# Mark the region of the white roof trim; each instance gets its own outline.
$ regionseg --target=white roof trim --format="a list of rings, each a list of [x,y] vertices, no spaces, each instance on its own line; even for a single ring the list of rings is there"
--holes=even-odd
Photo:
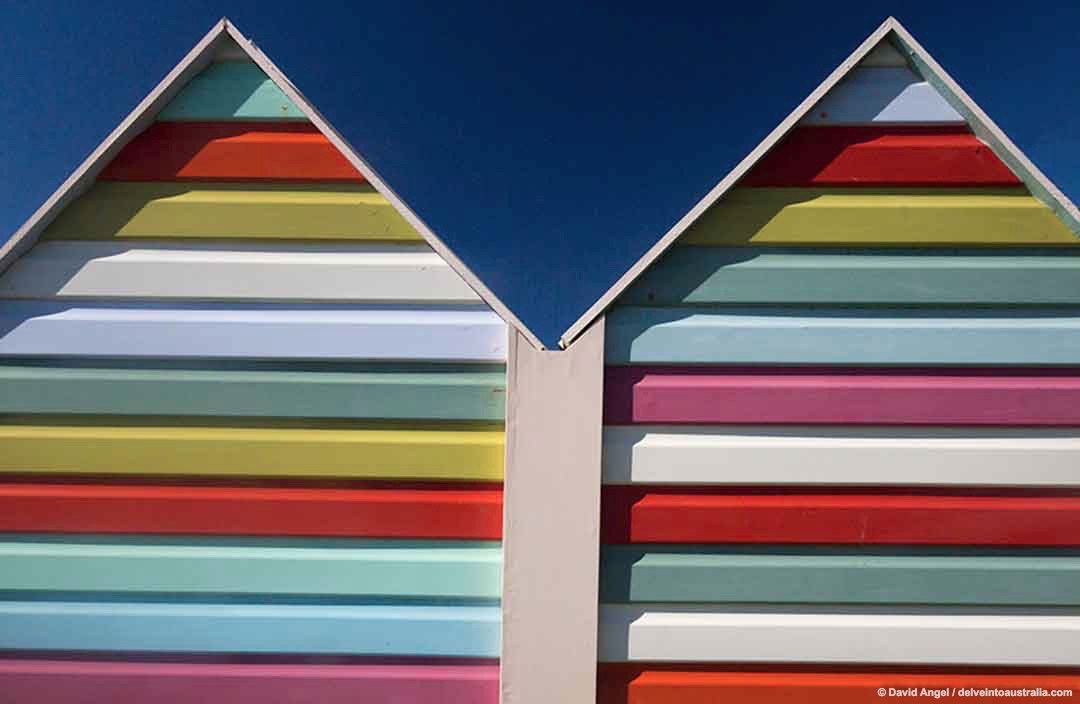
[[[281,70],[228,20],[223,18],[215,25],[29,218],[0,249],[0,273],[37,241],[39,235],[71,201],[83,194],[94,182],[97,176],[121,149],[153,122],[158,112],[196,75],[211,63],[218,48],[231,39],[251,58],[368,181],[417,231],[447,263],[501,318],[518,331],[537,349],[544,349],[543,343],[510,310],[435,234],[382,179],[377,173],[303,96]]]
[[[559,346],[567,347],[599,316],[693,224],[701,215],[727,192],[812,109],[814,105],[883,40],[894,32],[907,57],[924,76],[971,125],[976,134],[991,146],[997,155],[1013,169],[1033,194],[1054,210],[1080,238],[1080,211],[1022,152],[956,83],[895,18],[888,17],[801,103],[752,151],[685,215],[599,298],[561,337]]]

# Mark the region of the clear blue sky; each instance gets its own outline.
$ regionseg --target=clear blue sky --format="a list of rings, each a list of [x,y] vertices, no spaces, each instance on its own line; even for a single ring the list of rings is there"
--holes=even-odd
[[[203,1],[98,3],[0,0],[0,125],[0,239],[7,237],[221,16],[228,16],[263,49],[444,240],[548,343],[554,343],[562,331],[798,103],[887,15],[894,14],[1048,175],[1074,200],[1080,199],[1080,9],[1077,3],[911,2],[810,3],[544,2],[494,10],[486,3]]]

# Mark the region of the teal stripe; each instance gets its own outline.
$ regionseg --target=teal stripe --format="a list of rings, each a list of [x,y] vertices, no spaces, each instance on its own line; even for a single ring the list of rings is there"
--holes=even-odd
[[[658,546],[645,549],[612,546],[603,548],[601,571],[601,601],[609,603],[629,602],[815,604],[902,604],[1016,606],[1080,606],[1080,556],[1070,553],[1027,556],[1022,552],[1010,555],[933,551],[897,555],[897,551],[845,551],[816,548],[789,550],[770,548],[734,550],[730,548],[699,546]]]
[[[506,383],[504,371],[460,365],[437,368],[420,364],[414,372],[397,365],[384,368],[370,367],[362,371],[294,371],[78,368],[31,366],[0,366],[0,413],[27,413],[258,417],[467,420],[503,421]]]
[[[804,308],[758,309],[718,309],[706,312],[693,308],[663,308],[619,307],[608,313],[606,329],[606,362],[614,364],[688,363],[696,364],[1033,365],[1067,365],[1080,363],[1080,313],[1066,309],[1045,309],[977,311],[946,309],[929,313],[925,311],[809,310]]]
[[[0,649],[17,650],[134,651],[208,653],[273,653],[472,657],[499,657],[500,608],[496,607],[271,605],[205,605],[0,602]]]
[[[204,539],[178,545],[178,541],[125,540],[121,538],[65,540],[61,537],[48,540],[23,539],[0,542],[0,591],[33,593],[60,592],[126,594],[132,599],[141,594],[255,595],[347,597],[356,601],[393,599],[416,600],[451,599],[488,600],[499,598],[501,583],[501,548],[491,543],[411,541],[398,544],[393,541],[323,541],[252,544]]]
[[[253,62],[222,62],[211,65],[188,83],[158,115],[159,121],[208,120],[208,121],[266,119],[283,120],[300,120],[307,119],[297,106]]]
[[[1058,250],[1052,254],[1042,250],[952,250],[835,250],[687,247],[672,249],[633,284],[619,299],[621,305],[796,304],[910,305],[977,304],[1080,305],[1080,256]]]

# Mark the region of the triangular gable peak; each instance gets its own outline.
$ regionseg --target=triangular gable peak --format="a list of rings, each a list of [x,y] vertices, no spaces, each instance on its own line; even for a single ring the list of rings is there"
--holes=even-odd
[[[426,225],[301,94],[285,75],[228,20],[220,20],[0,249],[0,294],[31,280],[39,287],[62,286],[63,265],[50,264],[10,281],[25,265],[11,266],[32,249],[37,258],[71,258],[76,247],[58,248],[49,240],[100,240],[78,243],[92,255],[122,255],[120,241],[137,242],[142,237],[156,238],[161,249],[161,235],[218,246],[212,239],[267,241],[280,238],[305,241],[282,243],[280,248],[340,256],[347,240],[369,243],[352,271],[363,271],[370,262],[381,279],[379,295],[367,296],[373,287],[351,286],[358,299],[388,303],[438,301],[465,304],[482,302],[539,348],[543,345]],[[274,199],[278,182],[289,182],[289,211]],[[221,201],[249,199],[263,200],[260,206],[219,208]],[[304,211],[303,199],[320,200],[318,216],[310,218]],[[414,258],[400,261],[401,246],[415,248]],[[209,221],[222,232],[204,228]],[[310,282],[320,280],[313,267]],[[99,267],[101,277],[114,275]],[[68,260],[67,271],[79,264]],[[100,288],[88,294],[100,298]],[[95,272],[86,270],[84,282]],[[49,281],[39,275],[49,270]]]
[[[627,302],[649,305],[660,274],[633,285],[677,240],[682,244],[894,246],[998,244],[1019,245],[1070,245],[1080,243],[1080,211],[1046,178],[894,18],[888,18],[791,114],[603,295],[561,338],[566,347],[620,296],[628,296]],[[860,219],[849,215],[869,204],[874,207],[873,235],[867,235]],[[670,289],[685,288],[688,282],[666,283]],[[735,263],[739,252],[730,251]]]

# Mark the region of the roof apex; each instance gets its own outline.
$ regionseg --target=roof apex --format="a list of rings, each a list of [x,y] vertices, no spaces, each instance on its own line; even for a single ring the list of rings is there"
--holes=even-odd
[[[136,136],[144,130],[189,81],[212,62],[216,51],[223,42],[232,41],[269,77],[365,178],[390,203],[436,252],[507,324],[516,329],[537,349],[544,349],[543,343],[513,313],[451,250],[309,102],[288,78],[227,16],[222,16],[180,61],[121,122],[7,241],[0,248],[0,274],[34,244],[40,234],[66,206],[88,190],[104,167]]]
[[[900,49],[927,81],[965,118],[976,135],[986,142],[1007,165],[1014,170],[1033,195],[1048,205],[1080,239],[1080,211],[1026,156],[914,38],[898,19],[890,15],[846,58],[771,132],[632,266],[573,324],[563,334],[558,344],[565,349],[598,317],[706,211],[721,198],[767,153],[838,83],[887,37],[893,35]]]

